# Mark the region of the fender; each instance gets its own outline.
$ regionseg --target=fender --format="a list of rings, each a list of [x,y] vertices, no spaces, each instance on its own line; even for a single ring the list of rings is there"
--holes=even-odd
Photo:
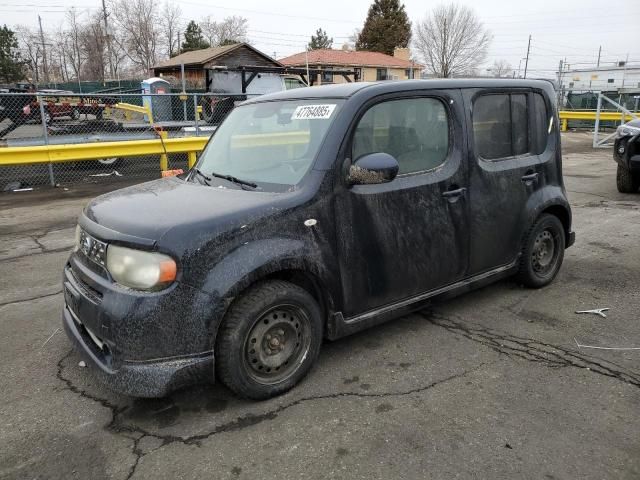
[[[551,209],[553,214],[559,217],[565,229],[566,248],[572,245],[572,232],[571,228],[572,222],[572,216],[570,207],[565,195],[562,187],[553,185],[545,185],[530,196],[527,202],[526,207],[527,217],[524,222],[525,228],[521,235],[525,236],[536,220],[543,212]]]
[[[323,294],[330,296],[326,286],[332,284],[330,278],[330,261],[323,260],[317,245],[298,239],[279,237],[256,240],[245,244],[228,253],[208,274],[202,287],[203,291],[211,295],[213,308],[210,330],[214,334],[227,309],[237,295],[252,284],[270,275],[281,271],[294,270],[308,273],[318,282]],[[329,297],[328,304],[332,306],[333,302]]]

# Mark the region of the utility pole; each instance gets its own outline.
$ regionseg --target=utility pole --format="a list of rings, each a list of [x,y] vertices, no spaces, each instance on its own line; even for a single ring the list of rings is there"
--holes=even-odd
[[[108,17],[105,2],[105,0],[102,0],[102,6],[104,22],[106,42],[107,44],[107,51],[109,67],[110,79],[114,79],[114,71],[112,59],[111,48],[110,36],[108,26]]]
[[[600,45],[599,49],[597,62],[597,66],[598,68],[600,64],[601,54],[602,47]]]
[[[49,79],[47,61],[47,57],[45,44],[44,37],[40,15],[38,15],[39,27],[40,36],[42,48],[43,50],[43,64],[45,83],[49,83]]]
[[[531,35],[529,35],[527,51],[525,64],[524,73],[524,77],[526,80],[527,73],[529,56],[530,52],[531,39]]]

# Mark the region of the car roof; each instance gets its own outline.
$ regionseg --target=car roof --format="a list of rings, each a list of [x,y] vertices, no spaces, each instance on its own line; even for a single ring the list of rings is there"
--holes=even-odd
[[[508,79],[429,79],[421,80],[383,81],[377,82],[355,82],[293,89],[259,96],[244,102],[249,103],[278,100],[329,98],[348,98],[359,92],[365,91],[372,96],[389,93],[413,90],[459,89],[470,88],[537,88],[546,89],[553,88],[552,82],[548,80]]]

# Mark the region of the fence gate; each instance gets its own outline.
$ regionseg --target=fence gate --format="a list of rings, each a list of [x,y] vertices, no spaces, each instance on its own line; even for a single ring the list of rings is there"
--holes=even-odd
[[[639,118],[637,114],[631,111],[608,97],[602,94],[602,92],[598,92],[597,104],[593,141],[593,148],[607,148],[612,145],[610,140],[616,136],[616,131],[601,138],[599,132],[600,118],[602,110],[602,101],[604,100],[614,106],[621,115],[621,123],[625,123],[625,116],[628,115],[635,119]]]

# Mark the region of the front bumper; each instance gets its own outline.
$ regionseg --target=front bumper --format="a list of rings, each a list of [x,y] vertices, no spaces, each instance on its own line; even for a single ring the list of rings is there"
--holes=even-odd
[[[211,326],[213,301],[210,296],[190,286],[178,283],[160,292],[140,292],[120,287],[107,278],[80,253],[73,253],[64,269],[63,277],[64,305],[62,318],[65,331],[91,370],[99,379],[118,392],[137,397],[161,397],[176,389],[191,384],[214,381]]]
[[[116,370],[109,367],[108,355],[99,348],[84,325],[73,315],[66,304],[63,311],[63,324],[66,334],[73,342],[76,349],[90,368],[92,373],[102,382],[114,390],[129,396],[154,398],[165,396],[175,389],[213,379],[213,352],[182,358],[157,359],[152,361],[135,362],[123,361]]]

